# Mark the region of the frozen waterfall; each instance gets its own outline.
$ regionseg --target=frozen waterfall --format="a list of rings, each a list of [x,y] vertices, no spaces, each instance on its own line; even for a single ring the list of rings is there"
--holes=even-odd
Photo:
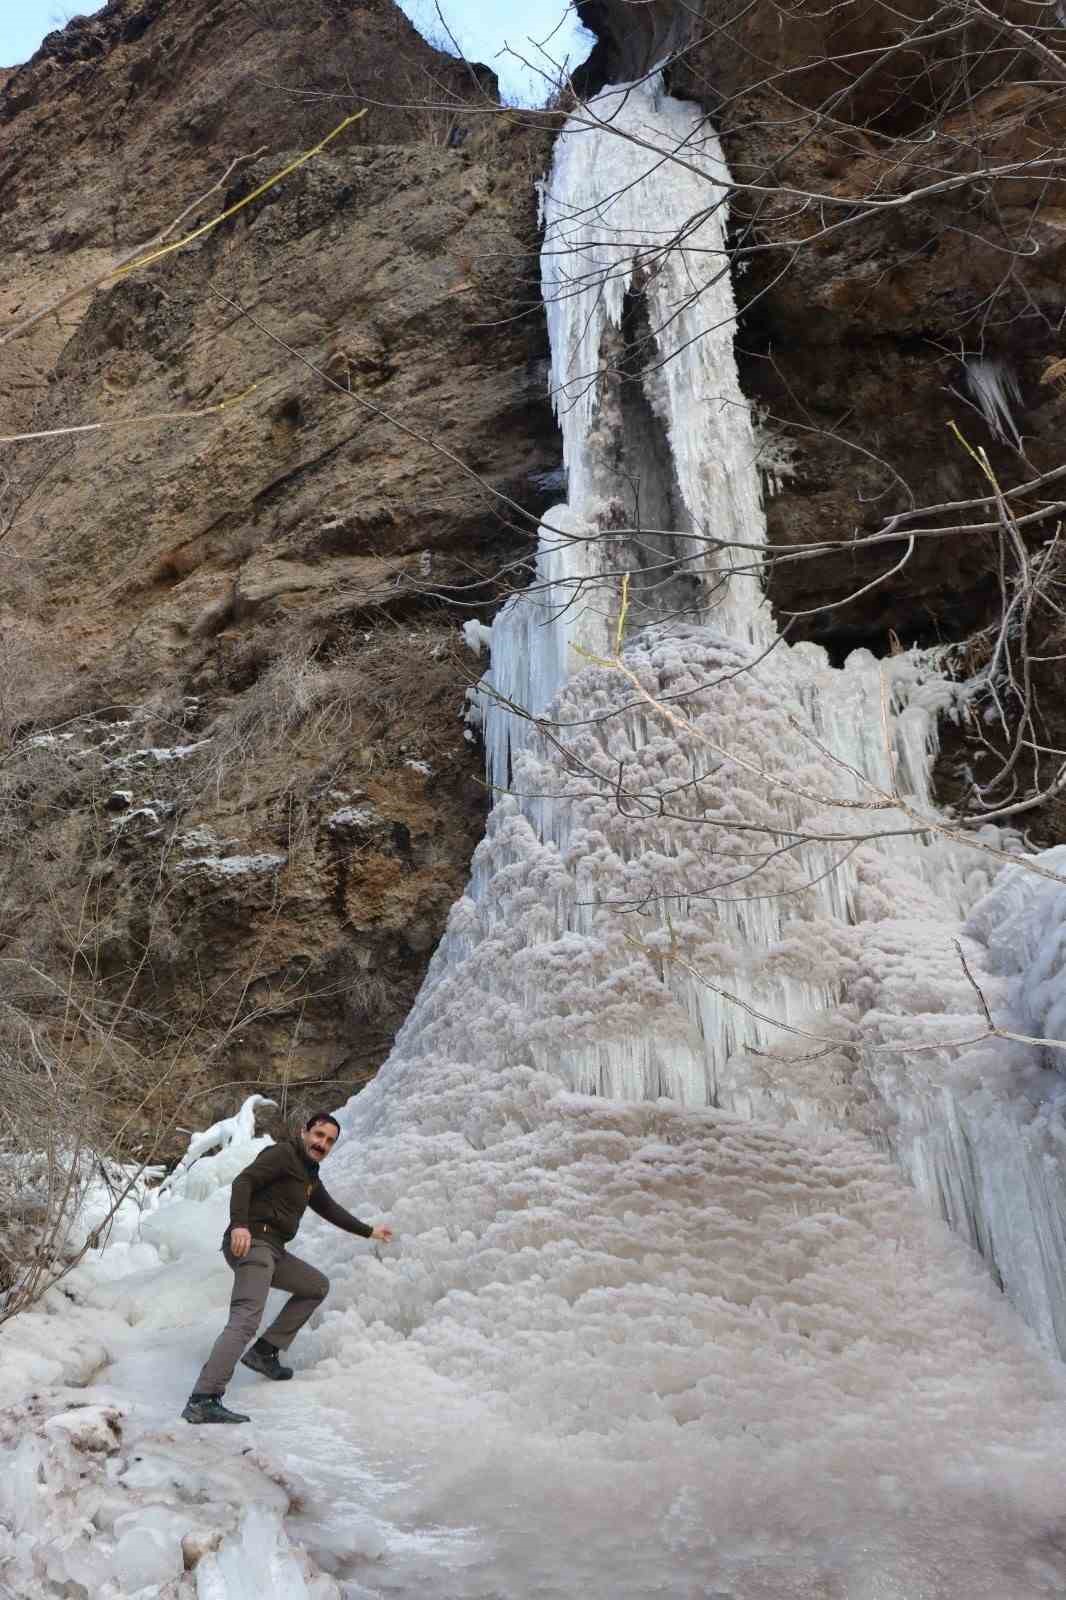
[[[1066,1589],[1062,1466],[1066,1385],[1046,1346],[1062,1331],[1058,1077],[1035,1046],[965,1043],[983,1030],[955,939],[994,1009],[1020,1033],[1061,1033],[1057,943],[1066,884],[1002,868],[1004,840],[992,832],[963,845],[942,832],[928,789],[938,714],[951,714],[958,694],[923,658],[857,656],[836,672],[816,648],[780,644],[743,554],[762,542],[756,448],[733,366],[721,156],[703,121],[653,81],[610,89],[567,126],[545,192],[545,281],[571,498],[546,517],[535,584],[497,618],[480,713],[499,802],[421,994],[381,1074],[346,1110],[328,1183],[347,1205],[395,1224],[398,1246],[379,1255],[313,1221],[301,1245],[334,1281],[325,1312],[301,1342],[295,1383],[235,1389],[256,1425],[215,1444],[174,1420],[221,1310],[225,1276],[217,1251],[226,1180],[255,1149],[236,1120],[222,1154],[195,1165],[34,1313],[0,1330],[0,1388],[18,1382],[0,1475],[0,1580],[20,1596],[196,1600],[648,1600],[1049,1600]],[[1029,1330],[966,1239],[992,1258]]]
[[[512,796],[539,844],[552,849],[552,901],[531,903],[523,936],[508,905],[509,971],[484,981],[494,996],[514,986],[530,1013],[529,1048],[576,1089],[621,1099],[670,1097],[813,1127],[861,1126],[892,1150],[925,1198],[984,1253],[1042,1338],[1066,1352],[1066,1191],[1060,1177],[1059,1077],[1031,1051],[996,1041],[970,1052],[936,1042],[976,1036],[974,999],[954,946],[964,920],[1001,869],[1008,840],[989,828],[970,846],[918,825],[936,814],[929,789],[939,716],[955,714],[964,693],[914,651],[882,662],[861,650],[835,671],[818,648],[777,643],[755,578],[732,571],[764,542],[756,443],[732,355],[734,308],[725,255],[727,171],[705,120],[651,82],[606,91],[563,136],[544,194],[543,282],[552,341],[552,387],[563,433],[571,497],[545,518],[533,586],[504,607],[491,630],[491,664],[480,699],[490,782]],[[488,890],[511,851],[487,845],[437,962],[446,980],[470,947],[470,931],[501,915]],[[995,918],[969,923],[969,957],[991,997],[1003,958],[985,947]],[[586,664],[612,655],[624,573],[631,586],[626,677]],[[547,1020],[553,951],[576,1003]],[[1045,893],[1026,914],[1059,920]],[[536,717],[549,724],[555,748],[536,737]]]
[[[604,92],[559,141],[553,168],[543,187],[542,284],[550,337],[552,394],[563,437],[569,501],[545,515],[533,588],[504,609],[494,624],[489,684],[498,696],[535,714],[544,710],[575,668],[574,645],[594,655],[606,652],[618,614],[621,571],[631,574],[634,618],[676,616],[712,623],[724,636],[769,641],[773,627],[756,578],[724,575],[746,564],[743,547],[763,544],[756,445],[733,356],[734,306],[725,244],[727,173],[717,139],[695,108],[666,96],[657,79]],[[528,724],[496,708],[488,694],[482,698],[489,781],[507,787],[510,752],[523,746]]]

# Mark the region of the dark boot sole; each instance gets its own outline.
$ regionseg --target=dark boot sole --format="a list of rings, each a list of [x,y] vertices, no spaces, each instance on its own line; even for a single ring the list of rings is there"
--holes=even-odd
[[[238,1414],[234,1414],[224,1417],[213,1416],[207,1417],[199,1415],[189,1415],[187,1411],[183,1411],[181,1415],[186,1422],[192,1425],[212,1425],[239,1424],[249,1422],[251,1418]]]
[[[272,1371],[267,1367],[259,1364],[253,1355],[247,1354],[240,1358],[241,1364],[253,1371],[273,1381],[286,1381],[294,1376],[292,1369],[284,1369],[279,1372]]]

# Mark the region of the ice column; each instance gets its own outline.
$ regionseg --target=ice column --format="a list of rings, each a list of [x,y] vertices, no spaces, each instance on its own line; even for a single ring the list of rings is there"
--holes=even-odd
[[[733,350],[735,309],[725,244],[728,178],[717,139],[697,108],[667,96],[659,74],[639,83],[610,87],[568,120],[543,191],[542,281],[552,350],[551,381],[568,475],[568,502],[544,516],[533,584],[503,609],[492,627],[492,663],[481,700],[490,782],[508,787],[511,755],[528,744],[529,725],[493,699],[493,694],[538,716],[587,654],[608,653],[617,619],[621,573],[631,574],[631,622],[670,616],[710,622],[724,635],[750,641],[771,639],[772,628],[757,579],[735,573],[765,540],[751,413],[739,387]]]
[[[669,1093],[687,1103],[722,1103],[750,1113],[766,1096],[752,1087],[750,1067],[723,1073],[737,1051],[768,1051],[788,1028],[830,1011],[842,998],[836,963],[780,955],[793,923],[847,924],[854,914],[857,865],[846,839],[868,829],[869,814],[841,808],[826,823],[818,809],[900,791],[922,817],[932,812],[927,775],[935,748],[935,713],[951,692],[930,664],[905,655],[883,665],[862,651],[836,672],[818,647],[778,645],[757,578],[740,569],[765,541],[756,447],[733,356],[735,314],[725,242],[727,175],[717,140],[695,107],[669,98],[656,78],[606,90],[567,122],[544,191],[543,287],[552,349],[552,391],[563,435],[570,499],[543,519],[534,584],[504,607],[491,629],[491,667],[480,699],[490,782],[513,792],[536,840],[561,852],[550,904],[539,907],[537,944],[569,939],[594,988],[614,962],[632,972],[633,928],[671,946],[656,975],[658,1033],[642,1028],[625,1008],[596,1005],[587,1039],[576,1015],[568,1039],[548,1028],[546,1054],[576,1087],[625,1098]],[[685,696],[683,716],[701,723],[695,739],[632,702],[634,693],[608,672],[602,688],[566,691],[572,674],[616,651],[623,574],[628,578],[628,657],[654,695]],[[878,811],[882,850],[930,884],[965,880],[954,850],[906,832],[914,819],[891,809]],[[489,885],[497,874],[525,871],[526,841],[511,823],[478,852],[469,898],[474,920],[493,915]],[[644,794],[634,808],[665,806],[672,819],[644,825],[613,788],[619,774]],[[469,921],[456,918],[431,977],[469,949]],[[819,1092],[783,1090],[791,1115],[818,1120]],[[549,707],[557,749],[547,760],[532,730]],[[808,799],[799,802],[769,774],[804,772]],[[830,843],[803,847],[793,828],[827,831]],[[678,798],[678,782],[702,774],[700,786]],[[559,781],[559,762],[571,761],[575,782]],[[753,818],[768,822],[762,835],[746,831]],[[724,966],[706,948],[731,951]]]

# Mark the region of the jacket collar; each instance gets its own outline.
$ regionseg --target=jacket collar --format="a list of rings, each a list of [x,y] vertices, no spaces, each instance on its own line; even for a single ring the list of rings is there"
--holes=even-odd
[[[297,1133],[291,1137],[290,1141],[300,1162],[308,1171],[312,1177],[317,1178],[319,1171],[319,1165],[307,1153],[300,1137]]]

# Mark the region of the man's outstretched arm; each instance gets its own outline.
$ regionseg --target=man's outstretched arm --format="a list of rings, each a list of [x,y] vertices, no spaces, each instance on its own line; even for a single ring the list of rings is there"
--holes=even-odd
[[[343,1230],[367,1238],[372,1238],[388,1243],[392,1237],[392,1229],[383,1224],[372,1226],[361,1221],[333,1200],[319,1180],[312,1190],[308,1203],[311,1209],[324,1219]]]

